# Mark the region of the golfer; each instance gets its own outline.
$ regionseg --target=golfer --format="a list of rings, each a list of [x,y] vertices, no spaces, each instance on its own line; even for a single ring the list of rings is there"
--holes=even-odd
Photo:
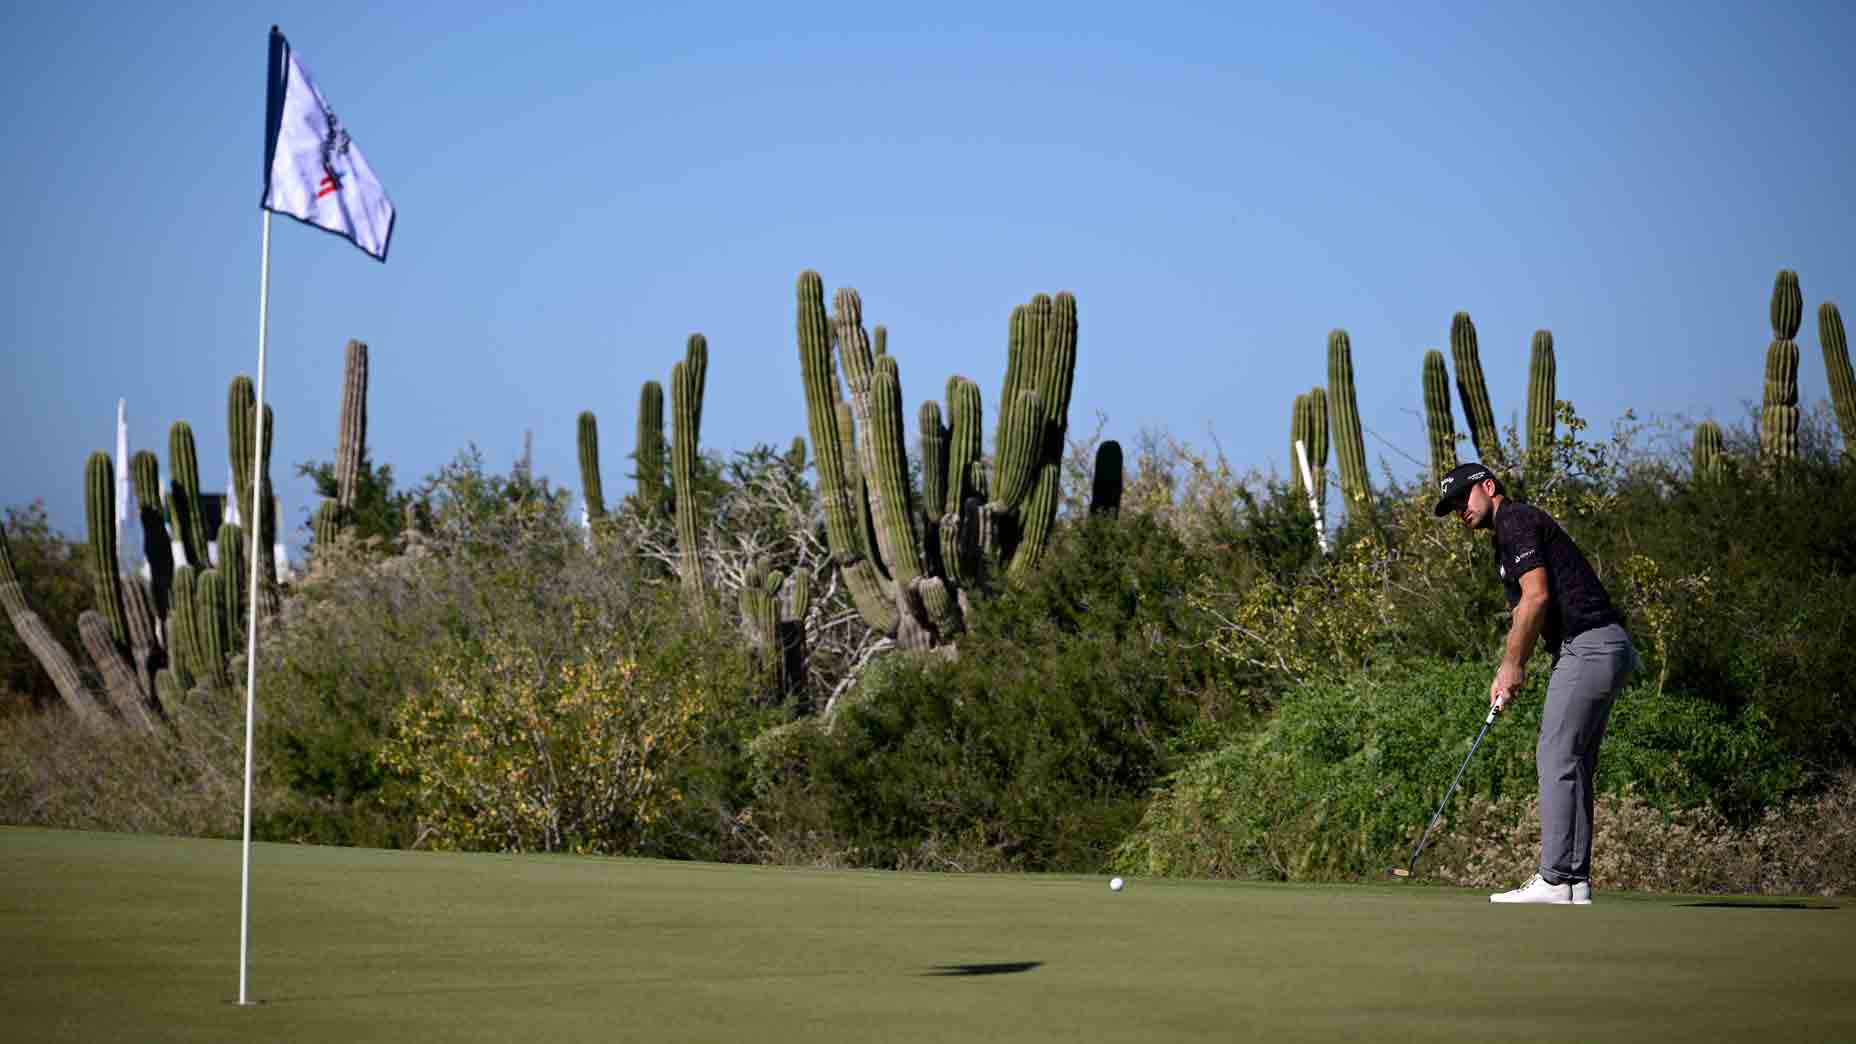
[[[1615,697],[1641,664],[1607,592],[1580,550],[1551,516],[1527,503],[1507,499],[1501,481],[1481,463],[1464,463],[1443,477],[1435,515],[1456,514],[1468,530],[1492,530],[1496,566],[1513,616],[1502,660],[1489,690],[1492,707],[1503,710],[1524,684],[1526,664],[1540,639],[1553,660],[1537,748],[1541,847],[1538,871],[1525,886],[1490,896],[1494,903],[1589,904],[1595,780],[1599,749]]]

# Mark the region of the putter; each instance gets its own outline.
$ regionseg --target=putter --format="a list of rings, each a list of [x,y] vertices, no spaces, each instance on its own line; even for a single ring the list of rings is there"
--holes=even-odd
[[[1391,876],[1399,878],[1410,878],[1416,863],[1440,817],[1451,795],[1454,791],[1481,741],[1500,712],[1492,705],[1483,724],[1456,775],[1434,813],[1408,863],[1405,867],[1396,867],[1389,870]]]

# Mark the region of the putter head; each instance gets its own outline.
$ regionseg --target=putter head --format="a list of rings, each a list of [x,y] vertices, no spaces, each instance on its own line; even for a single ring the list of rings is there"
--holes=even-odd
[[[1408,868],[1393,868],[1388,872],[1393,876],[1399,878],[1409,878],[1411,875],[1411,870]]]

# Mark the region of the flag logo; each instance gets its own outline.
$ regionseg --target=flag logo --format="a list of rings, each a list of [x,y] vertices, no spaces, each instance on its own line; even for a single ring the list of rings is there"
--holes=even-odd
[[[378,260],[385,261],[396,214],[393,204],[345,126],[314,83],[301,60],[280,32],[272,30],[266,115],[265,187],[261,207],[344,237]]]

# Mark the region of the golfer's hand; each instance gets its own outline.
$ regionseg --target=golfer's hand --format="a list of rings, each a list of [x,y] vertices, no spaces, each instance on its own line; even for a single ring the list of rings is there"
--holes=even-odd
[[[1498,712],[1504,711],[1522,687],[1525,680],[1525,670],[1504,664],[1498,670],[1490,689],[1490,704]]]

